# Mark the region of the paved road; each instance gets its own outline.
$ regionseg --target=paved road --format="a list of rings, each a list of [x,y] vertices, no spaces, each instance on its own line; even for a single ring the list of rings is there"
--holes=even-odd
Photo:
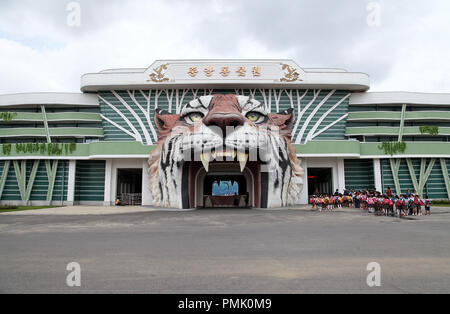
[[[205,210],[182,212],[149,212],[112,215],[0,215],[0,293],[52,292],[61,293],[311,293],[319,292],[326,293],[450,293],[450,208],[429,217],[420,217],[416,220],[402,220],[386,217],[373,217],[355,210],[322,213],[300,210],[263,211],[259,210]],[[366,284],[366,264],[373,261],[380,263],[382,272],[382,287],[369,288]],[[66,265],[74,260],[82,267],[81,287],[69,288],[66,284]]]

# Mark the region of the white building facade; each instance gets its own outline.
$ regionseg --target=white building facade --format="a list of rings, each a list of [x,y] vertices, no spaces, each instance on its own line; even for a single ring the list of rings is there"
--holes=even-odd
[[[298,197],[298,204],[306,204],[310,194],[341,192],[345,189],[382,191],[389,187],[400,195],[410,189],[433,198],[449,198],[450,136],[450,94],[429,94],[409,92],[368,92],[370,86],[368,74],[337,69],[304,69],[291,60],[165,60],[154,62],[149,68],[108,70],[83,75],[81,79],[81,93],[43,93],[0,95],[0,145],[0,204],[92,204],[113,205],[118,198],[129,204],[154,205],[149,188],[151,179],[148,169],[148,159],[158,140],[158,132],[154,122],[156,109],[179,114],[183,105],[198,97],[219,94],[245,95],[262,103],[267,110],[274,113],[292,109],[295,117],[292,127],[292,142],[304,168],[303,187]],[[205,205],[196,198],[183,207],[192,208]],[[193,191],[192,195],[204,195],[199,191]],[[247,193],[255,191],[247,186]],[[257,208],[257,201],[249,205]]]

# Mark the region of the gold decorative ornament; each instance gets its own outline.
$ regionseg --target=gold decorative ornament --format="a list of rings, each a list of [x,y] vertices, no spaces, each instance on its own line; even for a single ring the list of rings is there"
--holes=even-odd
[[[255,66],[252,68],[252,72],[254,77],[258,77],[261,76],[261,67],[259,66]]]
[[[152,73],[149,75],[151,79],[151,81],[160,83],[161,82],[170,81],[168,80],[170,79],[165,77],[165,73],[162,72],[166,70],[167,70],[167,64],[163,64],[158,67],[153,69],[154,73]]]
[[[230,73],[229,67],[227,66],[222,66],[220,73],[223,77],[227,77]]]
[[[204,72],[207,77],[211,77],[214,71],[215,71],[213,67],[211,66],[206,67],[204,68]]]
[[[299,80],[297,81],[301,81],[303,80],[299,79],[300,74],[297,71],[297,69],[293,68],[290,66],[286,64],[282,64],[282,69],[288,72],[286,73],[284,73],[284,77],[279,80],[282,82],[293,82]]]
[[[239,74],[237,75],[241,77],[246,76],[246,68],[243,66],[239,66],[236,71],[236,73]]]
[[[198,72],[198,68],[196,66],[192,66],[190,67],[189,68],[188,73],[191,77],[195,77],[196,76]]]

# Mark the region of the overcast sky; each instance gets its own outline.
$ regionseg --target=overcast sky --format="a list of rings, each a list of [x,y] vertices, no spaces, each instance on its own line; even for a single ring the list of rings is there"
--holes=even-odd
[[[302,67],[335,67],[357,72],[367,72],[371,77],[371,91],[394,90],[437,92],[450,92],[450,0],[411,1],[405,0],[329,0],[238,0],[126,0],[0,0],[0,93],[43,91],[79,91],[81,74],[110,68],[147,67],[156,59],[221,58],[292,58]],[[69,25],[77,20],[68,18],[67,5],[70,1],[78,3],[81,9],[80,26]]]

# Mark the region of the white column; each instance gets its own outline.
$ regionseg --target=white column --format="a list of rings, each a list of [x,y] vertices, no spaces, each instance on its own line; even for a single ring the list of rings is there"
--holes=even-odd
[[[382,192],[382,182],[381,165],[380,160],[379,158],[375,158],[374,160],[373,158],[373,164],[375,183],[375,187],[376,191]]]
[[[104,200],[103,205],[106,206],[110,206],[112,205],[111,198],[112,175],[112,161],[113,160],[110,159],[106,160],[105,169],[105,173],[104,192]]]
[[[337,188],[338,190],[339,188],[339,183],[338,179],[339,175],[338,170],[338,165],[337,158],[333,158],[332,173],[332,188],[331,192],[333,195]]]
[[[307,163],[307,158],[301,158],[302,162],[301,165],[304,170],[303,181],[303,185],[302,189],[300,193],[299,202],[299,204],[308,204],[308,182]]]
[[[67,205],[73,205],[74,203],[75,189],[75,182],[76,164],[76,160],[71,160],[69,161],[68,178],[68,183],[67,198],[67,202],[66,200]]]
[[[142,177],[142,205],[153,205],[152,196],[150,190],[150,176],[149,174],[147,161],[148,160],[144,159],[142,165],[142,172],[143,170]]]
[[[345,189],[345,172],[344,159],[342,158],[338,158],[337,163],[337,170],[338,184],[338,188],[340,193],[343,193]]]

